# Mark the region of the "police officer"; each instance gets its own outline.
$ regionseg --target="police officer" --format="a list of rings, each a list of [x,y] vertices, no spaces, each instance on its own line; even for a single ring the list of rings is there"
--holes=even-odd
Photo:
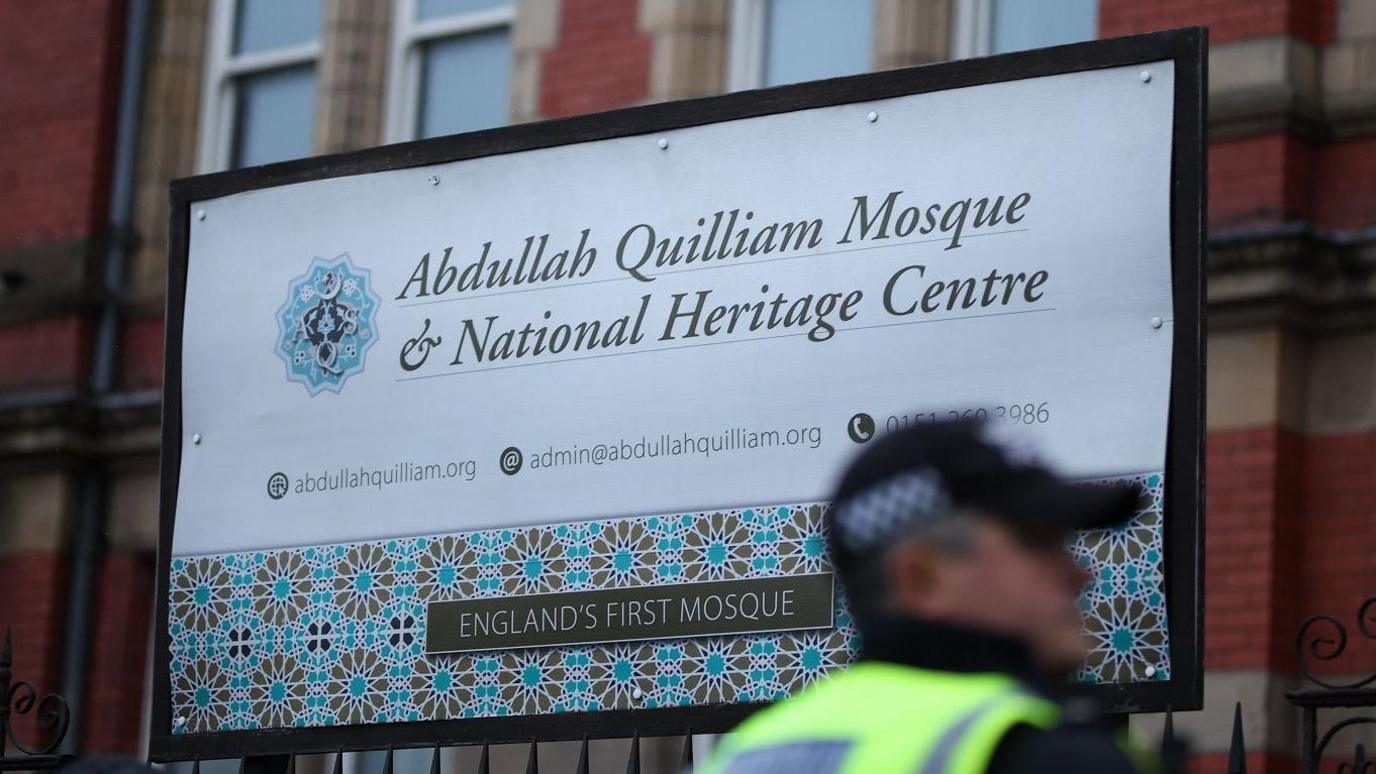
[[[1115,526],[1130,518],[1138,504],[1139,490],[1123,484],[1072,484],[1054,475],[1018,446],[995,438],[995,425],[951,421],[895,432],[875,441],[843,475],[828,518],[832,557],[863,640],[858,663],[790,699],[754,714],[723,742],[704,770],[716,774],[1023,772],[1146,772],[1156,767],[1096,725],[1083,700],[1068,700],[1070,676],[1086,655],[1078,597],[1088,578],[1065,548],[1070,530]]]

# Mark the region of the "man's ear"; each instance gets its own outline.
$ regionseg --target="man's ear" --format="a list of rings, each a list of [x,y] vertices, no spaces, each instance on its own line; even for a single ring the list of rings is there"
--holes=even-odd
[[[924,543],[913,540],[907,540],[892,548],[885,557],[884,573],[889,599],[899,611],[922,616],[932,611],[939,586],[939,560],[932,548]]]

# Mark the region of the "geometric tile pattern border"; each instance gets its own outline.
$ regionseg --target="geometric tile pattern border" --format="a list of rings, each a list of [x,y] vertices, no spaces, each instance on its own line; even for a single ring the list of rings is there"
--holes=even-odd
[[[433,601],[787,575],[829,570],[822,524],[825,505],[816,503],[610,520],[173,559],[169,610],[173,733],[358,724],[759,701],[783,697],[853,659],[859,639],[838,593],[835,629],[431,656],[423,654],[424,610]],[[1141,681],[1149,664],[1159,680],[1169,676],[1162,554],[1161,475],[1135,477],[1147,491],[1135,520],[1122,528],[1077,534],[1071,545],[1077,559],[1095,578],[1081,599],[1095,647],[1080,679],[1095,682]]]
[[[1164,475],[1156,473],[1131,478],[1143,488],[1143,499],[1134,518],[1118,528],[1078,532],[1071,541],[1072,553],[1091,578],[1080,601],[1092,645],[1086,667],[1079,675],[1081,682],[1127,683],[1169,679],[1171,671],[1164,571],[1164,537],[1162,513]]]

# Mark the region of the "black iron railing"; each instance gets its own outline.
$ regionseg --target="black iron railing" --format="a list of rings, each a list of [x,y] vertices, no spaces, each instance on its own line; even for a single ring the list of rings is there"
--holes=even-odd
[[[295,774],[295,755],[248,757],[240,759],[239,774]],[[627,774],[641,774],[641,738],[637,735],[632,737],[625,770]],[[678,769],[685,772],[691,771],[694,761],[691,735],[684,737]],[[589,738],[582,739],[578,760],[574,770],[575,774],[589,774]],[[539,774],[538,742],[531,741],[527,755],[526,774]],[[432,749],[428,774],[445,774],[442,762],[443,747],[437,746]],[[490,774],[489,746],[483,743],[474,774]],[[350,752],[378,752],[374,751],[351,751],[340,750],[334,753],[331,774],[343,774],[345,755]],[[387,749],[379,774],[394,774],[394,749]],[[200,759],[195,759],[190,774],[200,774]]]
[[[1319,687],[1286,693],[1287,700],[1302,712],[1301,754],[1304,774],[1317,774],[1320,762],[1337,736],[1346,729],[1366,725],[1376,725],[1376,671],[1346,682],[1340,682],[1318,676],[1313,670],[1314,661],[1335,661],[1343,655],[1349,643],[1349,631],[1342,621],[1332,616],[1322,615],[1309,618],[1300,628],[1295,643],[1297,664],[1303,677]],[[1357,743],[1351,757],[1338,765],[1339,774],[1376,774],[1376,762],[1368,759],[1364,745]],[[1365,600],[1358,610],[1356,618],[1356,631],[1365,638],[1376,641],[1376,596]],[[1320,736],[1319,729],[1321,711],[1334,709],[1369,709],[1372,713],[1345,718],[1333,723]]]
[[[1348,626],[1334,616],[1320,615],[1304,621],[1294,640],[1297,665],[1303,678],[1318,687],[1288,692],[1285,698],[1301,712],[1303,733],[1299,753],[1304,774],[1318,774],[1320,763],[1341,733],[1356,726],[1376,725],[1376,671],[1342,683],[1314,672],[1315,662],[1333,662],[1345,654],[1350,640]],[[30,681],[12,681],[12,639],[7,628],[0,650],[0,771],[54,769],[72,758],[55,752],[67,733],[71,714],[65,698],[51,693],[40,698]],[[294,774],[296,755],[254,756],[239,759],[239,774]],[[1167,711],[1161,741],[1161,753],[1167,771],[1184,771],[1188,749],[1175,735],[1173,713]],[[1245,774],[1247,766],[1241,703],[1235,707],[1227,770],[1228,774]],[[1355,743],[1351,754],[1338,763],[1338,774],[1376,774],[1376,764],[1361,743]],[[1356,614],[1356,633],[1376,642],[1376,597],[1366,598]],[[14,728],[14,717],[33,714],[39,741],[22,741]],[[631,740],[625,771],[629,774],[641,772],[641,738],[636,734]],[[1353,715],[1332,722],[1319,734],[1323,711],[1372,709],[1372,713]],[[692,734],[683,737],[680,770],[691,770],[693,763]],[[539,774],[538,740],[531,741],[527,755],[526,774]],[[588,739],[582,740],[575,774],[589,773]],[[443,774],[442,747],[436,745],[431,752],[429,774]],[[339,750],[334,753],[332,774],[343,774],[345,754],[375,750]],[[482,744],[476,774],[489,774],[489,745]],[[395,749],[387,749],[380,774],[393,774]],[[192,761],[192,774],[200,774],[200,759]]]
[[[0,647],[0,771],[53,769],[60,766],[71,757],[55,753],[66,734],[70,721],[70,711],[65,699],[57,694],[45,694],[40,700],[34,685],[26,680],[13,681],[13,648],[11,631],[7,626]],[[39,741],[24,741],[14,728],[14,718],[34,713],[36,727],[40,737]],[[18,753],[11,758],[11,747]]]

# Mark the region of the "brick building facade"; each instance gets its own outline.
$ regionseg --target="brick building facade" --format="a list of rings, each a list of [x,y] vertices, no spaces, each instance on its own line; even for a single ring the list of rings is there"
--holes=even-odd
[[[0,0],[0,624],[13,627],[17,675],[78,698],[77,750],[137,754],[143,740],[156,541],[158,432],[168,181],[217,167],[213,115],[224,88],[246,89],[254,65],[216,48],[235,4],[226,0]],[[1205,624],[1206,708],[1176,721],[1195,740],[1200,771],[1222,771],[1234,702],[1243,701],[1250,771],[1296,771],[1298,723],[1281,695],[1298,684],[1292,636],[1306,616],[1328,612],[1349,621],[1364,598],[1376,592],[1376,276],[1369,267],[1376,261],[1376,3],[1371,0],[1101,0],[1086,6],[1100,38],[1197,23],[1210,27],[1209,324]],[[741,62],[761,45],[744,39],[750,10],[770,0],[513,0],[485,3],[473,29],[503,31],[506,120],[520,122],[716,93],[769,80]],[[434,29],[462,30],[455,19],[414,25],[398,16],[418,0],[323,0],[314,39],[270,53],[288,66],[310,68],[313,103],[305,152],[337,152],[408,138],[397,129],[426,108],[399,101],[406,58],[429,47]],[[873,15],[865,69],[905,66],[995,50],[985,25],[999,0],[874,0],[855,4]],[[1359,642],[1330,670],[1337,675],[1376,669],[1376,643]],[[1149,732],[1157,718],[1133,722]]]

